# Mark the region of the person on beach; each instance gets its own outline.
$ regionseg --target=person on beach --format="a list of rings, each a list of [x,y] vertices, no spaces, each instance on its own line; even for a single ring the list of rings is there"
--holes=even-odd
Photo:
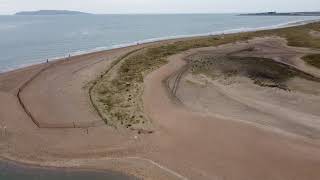
[[[46,62],[47,63],[50,61],[47,59]]]

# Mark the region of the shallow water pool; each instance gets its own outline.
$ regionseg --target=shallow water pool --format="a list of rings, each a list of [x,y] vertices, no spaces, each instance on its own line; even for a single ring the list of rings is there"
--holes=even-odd
[[[25,165],[22,165],[11,162],[4,161],[0,161],[0,180],[135,180],[138,178],[128,176],[120,173],[108,171],[99,172],[97,171],[91,171],[85,170],[87,171],[74,170],[58,168],[49,168],[33,167]]]

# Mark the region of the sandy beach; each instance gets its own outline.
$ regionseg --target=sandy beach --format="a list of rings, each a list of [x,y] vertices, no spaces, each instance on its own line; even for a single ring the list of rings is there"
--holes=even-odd
[[[238,180],[299,179],[317,180],[320,176],[320,157],[319,148],[320,125],[318,108],[320,104],[320,70],[305,63],[301,58],[308,54],[320,54],[320,49],[305,47],[294,47],[283,37],[260,34],[258,38],[251,38],[233,42],[228,40],[229,36],[196,37],[162,41],[81,55],[28,67],[0,74],[0,124],[1,128],[0,147],[0,154],[2,158],[24,163],[49,167],[62,167],[118,171],[144,179],[201,179],[220,180],[234,179]],[[140,57],[151,50],[189,41],[210,38],[209,42],[228,41],[214,46],[197,47],[169,54],[166,64],[160,63],[146,73],[142,73],[143,79],[135,84],[124,84],[137,89],[127,89],[127,92],[136,91],[136,98],[142,100],[125,105],[139,104],[141,117],[147,121],[131,121],[137,124],[109,126],[104,119],[114,118],[114,114],[99,110],[105,108],[99,105],[99,88],[104,86],[104,79],[111,80],[120,76],[121,67],[128,58]],[[249,57],[271,59],[273,64],[266,65],[278,68],[280,72],[287,72],[282,68],[289,69],[290,78],[272,79],[275,69],[270,70],[271,74],[259,74],[254,77],[248,72],[242,73],[242,67],[233,60],[228,65],[209,62],[222,58],[245,58]],[[249,63],[243,69],[257,68],[260,63]],[[309,35],[316,36],[320,32],[312,31]],[[232,70],[233,75],[224,75]],[[205,70],[198,63],[205,64]],[[128,101],[135,98],[128,95]],[[264,70],[258,73],[270,73]],[[138,115],[132,114],[133,120]],[[236,69],[225,69],[232,66]]]

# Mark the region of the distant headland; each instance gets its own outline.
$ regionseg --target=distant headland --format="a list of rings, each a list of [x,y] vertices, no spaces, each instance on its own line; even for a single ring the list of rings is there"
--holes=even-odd
[[[240,14],[240,16],[320,16],[320,11],[318,12],[288,12],[284,13],[272,12],[254,13]]]
[[[81,15],[90,14],[88,13],[77,11],[61,10],[60,10],[41,10],[37,11],[24,11],[18,12],[14,15]]]

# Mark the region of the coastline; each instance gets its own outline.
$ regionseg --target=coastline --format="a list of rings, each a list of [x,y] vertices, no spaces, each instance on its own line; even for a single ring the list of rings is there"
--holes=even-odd
[[[207,35],[199,36],[186,37],[174,39],[158,40],[155,41],[142,43],[138,45],[131,45],[114,49],[100,51],[88,53],[83,54],[70,57],[71,61],[67,61],[64,58],[55,60],[49,62],[55,64],[59,62],[68,62],[72,63],[73,61],[71,60],[76,59],[77,59],[88,56],[93,56],[97,55],[116,51],[120,51],[136,49],[146,47],[163,43],[165,44],[173,42],[185,40],[189,39],[207,37],[213,35],[211,34]],[[66,167],[73,169],[73,168],[78,169],[77,165],[82,166],[78,164],[80,163],[74,162],[73,164],[71,163],[70,162],[69,167],[66,162],[63,161],[50,163],[50,165],[46,165],[46,163],[41,164],[37,164],[41,161],[35,162],[29,161],[25,161],[26,165],[31,164],[36,165],[40,165],[39,167],[43,168],[58,167]],[[44,64],[37,64],[35,65],[26,67],[13,70],[8,72],[0,73],[0,76],[17,72],[30,69],[39,66],[46,65]],[[24,161],[19,161],[19,159],[12,158],[13,161],[18,163]],[[89,168],[88,170],[94,170],[103,171],[103,169],[96,169],[92,168],[92,169]],[[298,26],[303,24],[293,24],[293,26]],[[83,160],[84,164],[87,160]],[[236,35],[236,32],[232,32],[231,34],[235,33]],[[218,36],[220,34],[213,34]],[[114,61],[114,59],[113,59],[109,61]],[[93,76],[95,76],[100,73],[98,73]],[[82,169],[86,171],[86,168]],[[93,160],[95,159],[91,158],[89,158]],[[306,23],[308,22],[304,23],[304,24],[308,24]],[[82,168],[80,168],[81,172]],[[184,178],[180,178],[178,179],[182,179]]]
[[[190,38],[197,38],[201,37],[214,36],[228,34],[232,34],[248,32],[252,32],[264,30],[268,30],[284,28],[289,27],[299,26],[320,21],[320,16],[319,18],[312,20],[300,20],[287,22],[269,26],[253,28],[244,28],[232,29],[221,31],[217,31],[199,34],[183,35],[171,36],[154,38],[136,41],[131,43],[127,43],[109,46],[110,47],[99,47],[93,48],[93,49],[70,52],[70,54],[64,54],[66,55],[50,58],[48,58],[49,62],[54,62],[56,61],[68,59],[68,58],[95,53],[117,49],[120,49],[133,46],[144,44],[155,43],[164,41],[189,39]],[[38,62],[36,59],[37,62],[25,64],[20,65],[15,68],[10,68],[6,70],[0,70],[0,75],[8,72],[13,71],[24,68],[45,63],[45,62]],[[44,60],[45,61],[45,57]]]
[[[31,162],[19,162],[5,158],[0,157],[0,165],[6,164],[5,166],[1,166],[6,168],[10,167],[14,167],[15,172],[17,168],[20,172],[20,169],[25,170],[30,174],[29,170],[30,171],[36,173],[38,173],[39,170],[44,172],[41,173],[49,172],[53,172],[74,173],[80,173],[78,172],[85,173],[90,173],[90,174],[94,173],[98,173],[104,175],[114,176],[118,176],[122,178],[123,179],[136,179],[136,177],[127,175],[121,172],[97,169],[70,167],[67,168],[62,166],[50,166],[46,165],[40,166],[39,164],[35,164]]]
[[[11,161],[17,164],[21,163],[23,165],[30,165],[34,167],[42,168],[50,170],[51,167],[56,168],[61,168],[80,169],[91,171],[110,171],[119,172],[126,175],[134,177],[157,179],[176,179],[176,173],[152,160],[133,156],[119,158],[117,157],[111,156],[107,158],[98,154],[97,157],[90,157],[82,159],[78,157],[73,158],[51,159],[48,155],[43,162],[43,158],[35,158],[31,160],[28,158],[23,158],[14,156],[7,154],[6,151],[1,154],[0,160]],[[60,64],[63,67],[69,64],[75,64],[80,61],[79,63],[88,62],[88,65],[81,66],[79,70],[83,70],[92,66],[98,66],[102,63],[108,67],[115,60],[128,52],[134,51],[134,50],[155,45],[171,43],[176,41],[180,41],[182,39],[177,39],[173,40],[165,40],[157,42],[153,42],[119,48],[108,50],[89,53],[70,57],[70,61],[66,58],[48,62],[54,67]],[[15,97],[19,89],[26,82],[35,74],[41,71],[48,64],[43,63],[26,67],[3,73],[0,73],[0,82],[4,78],[12,76],[21,79],[14,83],[19,87],[11,89],[8,95],[12,93]],[[116,136],[117,131],[108,127],[103,122],[103,126],[97,127],[93,127],[90,129],[106,129],[108,134],[112,136]],[[91,75],[93,81],[105,71],[105,67],[93,67],[96,69],[101,69]],[[101,57],[112,55],[110,60],[101,59]],[[43,129],[35,127],[33,122],[31,128],[37,131]],[[74,128],[65,130],[75,131],[82,130],[82,128],[72,129]],[[103,165],[99,165],[98,168],[96,161],[100,162],[104,162]],[[3,128],[3,124],[0,120],[0,127]],[[78,88],[82,90],[83,84]],[[2,95],[1,88],[0,90],[0,96]],[[116,137],[114,141],[119,141]],[[26,73],[28,74],[26,76],[22,75]],[[125,134],[126,138],[128,136],[126,132]],[[93,60],[97,62],[89,62]],[[123,135],[120,135],[121,140]],[[1,149],[1,142],[0,144],[0,151]],[[5,144],[4,143],[6,149],[6,142]],[[138,162],[139,165],[135,164]]]

